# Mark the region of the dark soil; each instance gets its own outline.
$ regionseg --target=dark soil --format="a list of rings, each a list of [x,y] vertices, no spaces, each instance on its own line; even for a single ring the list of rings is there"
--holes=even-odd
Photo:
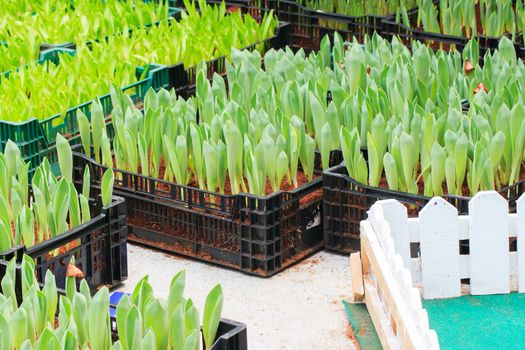
[[[297,179],[298,183],[297,187],[293,183],[289,183],[285,175],[280,186],[280,191],[291,191],[305,184],[309,182],[309,181],[301,170],[297,170]],[[227,172],[225,180],[224,189],[224,193],[222,194],[228,195],[232,194],[230,178],[229,177],[229,173]],[[199,185],[196,177],[193,174],[188,183],[187,187],[192,187],[198,189]],[[275,192],[272,187],[270,182],[268,178],[266,180],[265,194],[269,195]],[[164,162],[161,160],[159,171],[159,179],[163,179],[165,175],[165,170],[166,170]],[[165,183],[158,183],[157,189],[167,192],[171,191],[170,190],[170,186]],[[309,202],[309,198],[320,196],[311,194],[310,195],[305,196],[306,200],[302,202]],[[249,190],[248,182],[245,178],[245,185]],[[319,177],[318,175],[314,174],[314,179]],[[141,169],[139,167],[139,173],[141,173]],[[216,200],[220,200],[217,197]]]

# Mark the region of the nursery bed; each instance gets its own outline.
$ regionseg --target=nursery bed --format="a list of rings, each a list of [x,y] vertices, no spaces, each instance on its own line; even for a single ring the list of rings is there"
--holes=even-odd
[[[525,309],[525,294],[512,293],[504,295],[494,295],[476,296],[468,295],[457,298],[428,300],[423,300],[423,305],[428,313],[430,327],[437,331],[439,335],[439,342],[441,349],[495,349],[501,346],[501,339],[505,339],[505,347],[509,349],[517,349],[522,347],[522,336],[525,329],[525,313],[517,311]]]

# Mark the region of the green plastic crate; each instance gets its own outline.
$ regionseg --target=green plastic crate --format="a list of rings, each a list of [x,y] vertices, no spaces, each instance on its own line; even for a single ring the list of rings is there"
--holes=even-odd
[[[47,155],[52,165],[56,162],[56,155],[54,151],[57,132],[69,139],[72,145],[80,143],[79,130],[76,111],[80,110],[90,117],[90,105],[93,101],[89,101],[69,109],[63,114],[57,114],[46,119],[40,120],[33,118],[23,122],[10,122],[0,120],[0,153],[4,150],[6,144],[9,139],[18,146],[25,161],[30,163],[30,174],[42,161]],[[152,87],[157,90],[168,85],[168,78],[167,67],[160,65],[151,65],[144,67],[137,67],[135,72],[138,80],[147,69],[146,77],[121,89],[128,94],[135,103],[141,103],[147,91]],[[42,53],[40,63],[50,60],[56,62],[59,53],[73,50],[57,49],[51,49]],[[111,98],[109,93],[98,97],[103,108],[104,114],[108,115],[112,110]]]

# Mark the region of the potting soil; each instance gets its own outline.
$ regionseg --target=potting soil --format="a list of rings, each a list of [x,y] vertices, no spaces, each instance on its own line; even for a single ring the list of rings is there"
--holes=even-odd
[[[441,349],[465,350],[470,349],[525,349],[525,345],[523,341],[525,334],[525,294],[512,293],[503,295],[474,296],[470,295],[448,299],[423,300],[423,306],[428,312],[430,327],[437,332]]]

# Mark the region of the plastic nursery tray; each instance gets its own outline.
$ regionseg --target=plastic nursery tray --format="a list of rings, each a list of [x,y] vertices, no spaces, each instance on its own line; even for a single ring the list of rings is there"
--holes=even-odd
[[[214,343],[210,349],[213,350],[248,350],[247,341],[247,328],[245,324],[223,318],[221,318],[218,328]],[[114,339],[118,339],[116,320],[116,308],[124,293],[116,291],[110,295],[110,310],[111,330]],[[204,341],[201,342],[203,350],[204,350]]]
[[[90,118],[90,105],[93,101],[89,101],[69,109],[64,113],[60,113],[41,120],[33,118],[23,122],[13,122],[0,120],[0,153],[4,150],[6,144],[9,139],[18,146],[25,161],[31,163],[30,175],[42,161],[45,155],[52,156],[49,160],[53,165],[56,161],[56,154],[50,151],[54,149],[56,134],[60,133],[69,139],[72,144],[80,143],[77,116],[77,111],[81,110]],[[122,88],[131,98],[136,103],[141,103],[150,86],[156,89],[167,85],[167,69],[163,66],[151,65],[147,67],[136,67],[136,75],[138,81]],[[44,64],[47,60],[59,65],[59,53],[75,54],[73,50],[57,49],[52,49],[42,53],[39,63]],[[98,97],[107,116],[112,110],[110,93]],[[147,68],[147,72],[144,79],[139,79]],[[5,72],[0,78],[8,76],[10,72]]]
[[[388,38],[395,35],[402,39],[405,44],[410,47],[411,41],[416,40],[425,43],[436,50],[440,49],[449,50],[454,48],[461,52],[468,43],[470,39],[462,36],[444,35],[446,34],[428,32],[417,28],[418,8],[408,11],[408,17],[411,25],[410,27],[395,21],[395,16],[390,16],[382,20],[382,35]],[[491,52],[498,48],[498,44],[501,37],[492,37],[481,35],[476,35],[475,38],[479,45],[480,60],[484,57],[487,52]],[[515,43],[517,53],[518,57],[525,57],[521,56],[521,47],[524,47],[519,43]],[[436,10],[439,11],[439,5]]]
[[[323,220],[325,248],[334,251],[345,253],[360,251],[360,221],[367,219],[367,212],[377,200],[390,199],[395,199],[408,206],[408,216],[417,216],[419,212],[432,198],[429,197],[364,185],[349,176],[344,163],[333,167],[323,173]],[[525,180],[521,180],[515,184],[501,189],[497,192],[508,200],[511,212],[515,212],[517,199],[525,192]],[[455,206],[460,214],[467,214],[470,197],[449,195],[442,197]]]
[[[38,283],[44,283],[45,274],[48,269],[53,272],[59,289],[65,289],[65,273],[71,257],[75,257],[76,265],[84,274],[92,292],[103,286],[114,287],[126,280],[128,275],[127,262],[127,239],[128,233],[126,211],[126,204],[123,198],[114,196],[110,207],[102,207],[101,199],[100,196],[90,201],[92,219],[87,222],[64,233],[34,246],[28,248],[22,245],[13,248],[6,252],[0,253],[0,281],[5,274],[7,265],[14,257],[17,262],[17,282],[16,287],[17,297],[21,298],[22,294],[21,283],[21,271],[20,264],[24,253],[35,260],[35,268]]]
[[[194,95],[196,87],[196,79],[198,71],[198,66],[193,66],[186,69],[182,62],[177,64],[168,66],[169,80],[168,89],[174,88],[178,96],[186,98]],[[242,48],[241,49],[253,50],[260,49],[263,53],[272,48],[277,49],[283,48],[291,43],[291,24],[280,22],[274,36],[268,38]],[[221,56],[205,62],[207,73],[207,78],[211,80],[215,72],[222,76],[226,76],[226,56]]]
[[[157,249],[236,269],[249,274],[266,277],[273,275],[322,248],[321,202],[322,186],[320,177],[294,190],[285,192],[281,191],[270,195],[261,197],[247,194],[224,195],[124,171],[115,169],[114,193],[126,199],[128,210],[129,240]],[[101,177],[106,168],[83,154],[73,152],[75,181],[81,181],[84,167],[89,166],[91,177],[91,188],[96,192],[100,191]],[[320,157],[316,156],[316,175],[322,175],[319,167]],[[333,154],[331,164],[340,163],[340,156]]]

